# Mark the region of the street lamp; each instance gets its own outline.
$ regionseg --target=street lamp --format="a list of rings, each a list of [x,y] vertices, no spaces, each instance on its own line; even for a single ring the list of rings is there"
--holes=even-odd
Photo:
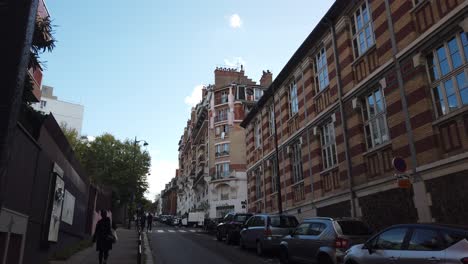
[[[134,146],[133,151],[133,158],[132,169],[132,173],[135,174],[135,169],[137,150],[137,144],[143,142],[143,146],[148,146],[149,144],[147,141],[143,140],[137,140],[137,137],[135,137],[133,145]],[[135,182],[135,186],[133,186],[132,199],[130,204],[133,205],[135,201],[135,194],[137,187]],[[128,219],[128,229],[132,228],[131,227],[131,219],[129,214]],[[128,208],[129,213],[130,212],[130,208]],[[137,214],[137,221],[139,219]],[[130,207],[130,206],[131,205],[127,206]]]

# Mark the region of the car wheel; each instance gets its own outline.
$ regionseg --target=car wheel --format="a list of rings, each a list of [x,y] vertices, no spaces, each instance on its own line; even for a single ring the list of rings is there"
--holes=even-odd
[[[230,232],[229,231],[226,235],[226,237],[225,241],[227,245],[230,245],[232,242],[232,236]]]
[[[291,262],[289,258],[289,255],[287,249],[283,247],[282,249],[281,247],[280,254],[280,263],[283,264],[290,264]]]
[[[218,241],[222,241],[222,238],[220,230],[217,230],[216,237]]]
[[[263,247],[261,241],[257,241],[256,246],[256,252],[258,256],[262,256],[264,252]]]
[[[318,262],[318,264],[333,264],[333,262],[330,258],[329,256],[325,255],[319,255]]]

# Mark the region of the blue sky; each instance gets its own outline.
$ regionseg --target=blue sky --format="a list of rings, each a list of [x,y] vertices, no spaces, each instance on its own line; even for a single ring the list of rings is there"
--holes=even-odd
[[[44,73],[44,84],[55,87],[54,92],[61,100],[78,102],[86,106],[82,134],[94,136],[109,132],[121,139],[137,137],[149,142],[148,150],[152,156],[152,172],[149,178],[150,190],[146,197],[153,198],[174,175],[178,157],[177,144],[190,113],[189,103],[198,101],[196,87],[214,82],[214,68],[242,62],[248,76],[258,82],[263,70],[271,70],[275,77],[332,4],[331,0],[323,1],[301,0],[289,1],[243,0],[233,1],[219,0],[215,1],[149,0],[132,1],[116,0],[83,0],[77,1],[47,0],[47,7],[56,26],[55,35],[58,42],[53,52],[42,56],[47,66]]]

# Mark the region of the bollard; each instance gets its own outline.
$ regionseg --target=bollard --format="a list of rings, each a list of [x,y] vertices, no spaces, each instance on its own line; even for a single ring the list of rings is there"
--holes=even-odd
[[[142,241],[141,236],[141,232],[142,231],[138,230],[138,247],[137,251],[138,249],[137,258],[137,264],[141,264],[142,256],[142,245],[141,247]]]

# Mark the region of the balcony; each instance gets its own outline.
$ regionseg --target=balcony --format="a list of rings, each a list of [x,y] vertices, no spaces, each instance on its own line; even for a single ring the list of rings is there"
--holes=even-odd
[[[228,119],[227,113],[226,115],[215,116],[214,118],[214,122],[216,123],[225,121],[229,120]]]
[[[220,152],[215,152],[215,156],[216,158],[225,156],[229,156],[230,152],[228,151],[224,151]]]
[[[439,145],[440,150],[442,158],[445,158],[459,154],[468,150],[468,109],[463,108],[453,113],[456,115],[450,115],[450,114],[446,117],[441,117],[439,121],[434,122],[434,129],[438,137]]]
[[[340,189],[341,184],[340,186],[339,170],[338,169],[334,169],[330,171],[328,171],[325,173],[321,174],[321,177],[322,189],[324,193],[331,192],[331,191]]]
[[[367,175],[368,179],[372,179],[379,176],[382,177],[387,176],[393,172],[392,163],[393,154],[392,147],[390,142],[389,142],[381,146],[376,149],[364,154],[366,163],[367,171]]]
[[[304,200],[305,200],[305,193],[304,182],[302,181],[292,186],[293,202],[296,203],[300,202]]]
[[[300,123],[299,121],[298,114],[296,114],[288,120],[288,135],[290,136],[296,132],[299,128]]]

